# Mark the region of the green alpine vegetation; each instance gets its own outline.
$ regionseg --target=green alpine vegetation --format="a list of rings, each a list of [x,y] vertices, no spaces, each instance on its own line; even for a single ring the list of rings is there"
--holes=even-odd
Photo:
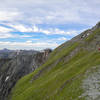
[[[85,96],[84,93],[85,93],[87,88],[83,88],[85,87],[83,83],[89,75],[93,74],[92,73],[91,69],[94,68],[96,69],[92,70],[96,73],[100,68],[100,49],[99,51],[100,45],[100,27],[99,23],[94,27],[84,32],[70,40],[60,46],[53,51],[49,57],[45,64],[40,67],[33,72],[28,75],[25,76],[19,80],[13,89],[9,97],[12,99],[10,100],[100,100],[98,99],[98,95],[94,96],[94,95],[91,96],[87,93]],[[86,77],[86,73],[89,71],[89,73],[87,77]],[[90,98],[94,97],[93,98],[93,99]]]

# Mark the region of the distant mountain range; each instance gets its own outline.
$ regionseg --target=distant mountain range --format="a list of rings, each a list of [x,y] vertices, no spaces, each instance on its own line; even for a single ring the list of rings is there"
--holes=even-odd
[[[10,50],[5,48],[1,50],[0,51],[0,58],[13,58],[17,56],[18,55],[24,55],[29,54],[30,55],[35,54],[40,51],[32,50]]]

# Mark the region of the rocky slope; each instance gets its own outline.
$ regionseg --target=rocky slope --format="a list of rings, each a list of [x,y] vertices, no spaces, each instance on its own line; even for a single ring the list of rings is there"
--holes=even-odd
[[[24,77],[20,80],[18,82],[14,88],[10,96],[11,96],[10,100],[100,100],[100,76],[99,78],[100,72],[99,74],[100,68],[100,23],[97,24],[92,28],[80,34],[69,41],[68,41],[57,48],[52,52],[49,58],[44,65],[40,67],[36,70],[30,74]]]
[[[7,97],[11,90],[14,86],[17,81],[23,76],[30,73],[31,72],[32,72],[46,61],[47,57],[51,51],[50,49],[47,49],[41,52],[29,50],[29,51],[22,50],[18,51],[2,50],[0,52],[0,100],[6,100]]]

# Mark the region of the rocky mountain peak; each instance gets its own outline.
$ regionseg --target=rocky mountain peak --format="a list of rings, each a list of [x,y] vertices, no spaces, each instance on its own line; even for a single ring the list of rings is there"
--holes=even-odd
[[[44,50],[43,52],[31,50],[25,50],[13,51],[9,53],[8,50],[5,49],[3,53],[1,50],[0,59],[0,100],[6,100],[6,98],[11,91],[14,86],[19,79],[25,75],[26,75],[32,72],[37,68],[41,66],[47,59],[52,50],[48,49]]]
[[[100,28],[100,22],[98,22],[92,29],[92,30],[96,30],[96,29]]]

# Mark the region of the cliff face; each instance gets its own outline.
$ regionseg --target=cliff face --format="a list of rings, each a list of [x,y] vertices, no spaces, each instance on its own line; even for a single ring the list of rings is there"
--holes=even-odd
[[[10,52],[1,52],[2,56],[1,54],[0,58],[1,56],[0,61],[0,100],[6,100],[6,99],[8,95],[9,94],[16,83],[21,77],[28,74],[32,72],[37,68],[40,66],[46,61],[47,57],[51,51],[52,50],[47,49],[47,50],[42,51],[44,52],[32,51],[18,51],[14,52],[16,51],[12,52],[14,51]]]
[[[22,78],[18,82],[13,89],[11,97],[11,100],[100,100],[100,76],[99,78],[100,72],[100,23],[97,24],[97,25],[90,29],[83,32],[77,36],[58,47],[51,53],[48,59],[45,64],[30,74]]]

